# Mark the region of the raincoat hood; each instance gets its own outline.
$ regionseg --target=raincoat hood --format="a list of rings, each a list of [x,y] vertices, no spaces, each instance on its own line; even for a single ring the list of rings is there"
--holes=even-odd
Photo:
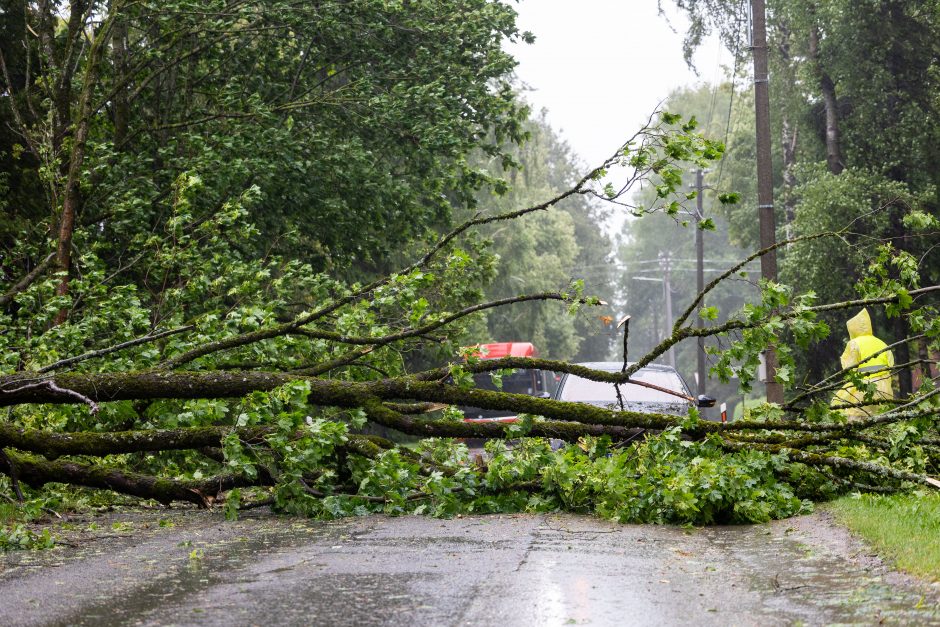
[[[873,335],[873,331],[869,314],[866,309],[862,309],[860,313],[846,322],[850,338],[854,339],[860,336]]]

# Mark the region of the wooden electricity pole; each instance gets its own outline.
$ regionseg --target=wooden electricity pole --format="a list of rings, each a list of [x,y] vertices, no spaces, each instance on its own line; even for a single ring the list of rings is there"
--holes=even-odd
[[[701,226],[704,217],[703,212],[704,172],[701,168],[696,171],[696,226],[695,235],[696,257],[696,288],[698,295],[704,291],[704,249],[703,232]],[[704,337],[699,337],[697,341],[697,394],[703,396],[706,392],[705,386],[706,372],[706,366]],[[696,325],[699,329],[704,327],[704,319],[696,314]],[[704,301],[700,305],[705,306]]]
[[[672,332],[672,326],[674,322],[673,314],[672,301],[671,273],[672,271],[672,253],[661,251],[658,256],[660,267],[663,273],[663,281],[665,312],[665,332],[664,337],[669,337]],[[668,349],[667,356],[669,365],[675,369],[676,363],[674,345]]]
[[[769,67],[766,31],[766,9],[764,0],[751,0],[753,29],[752,34],[752,45],[754,64],[754,81],[756,128],[758,203],[760,240],[761,249],[772,247],[776,243],[772,171],[769,89]],[[782,385],[774,380],[778,364],[777,356],[774,346],[768,346],[765,352],[767,382],[766,387],[767,401],[782,404],[784,400]],[[761,277],[768,281],[777,282],[777,260],[775,251],[770,251],[761,257]]]

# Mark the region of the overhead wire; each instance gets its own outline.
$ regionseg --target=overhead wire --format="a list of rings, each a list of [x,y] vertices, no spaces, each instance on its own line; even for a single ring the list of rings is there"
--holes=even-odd
[[[727,148],[730,134],[730,129],[736,89],[736,80],[740,53],[739,38],[735,37],[735,41],[733,53],[733,69],[730,84],[731,91],[726,122],[724,142],[725,147]],[[735,33],[740,33],[741,17],[744,13],[745,0],[741,0],[740,7],[738,13],[739,18],[736,23]],[[726,159],[724,158],[720,161],[718,176],[716,182],[716,188],[720,190],[724,166]]]
[[[722,47],[719,43],[717,58],[715,64],[715,68],[712,81],[712,91],[711,98],[707,115],[707,119],[705,124],[705,128],[710,130],[717,104],[719,83],[718,78],[721,66]]]

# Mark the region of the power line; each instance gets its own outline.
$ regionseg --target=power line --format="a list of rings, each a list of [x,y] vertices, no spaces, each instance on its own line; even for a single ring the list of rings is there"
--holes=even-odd
[[[733,54],[733,70],[730,83],[731,89],[726,125],[724,144],[727,150],[734,101],[736,89],[736,77],[738,68],[739,54],[739,38],[735,36],[735,42]],[[724,157],[720,163],[716,184],[716,188],[721,189],[721,182],[724,165],[726,160]],[[738,15],[743,14],[743,10],[746,0],[741,0],[739,7]],[[736,24],[736,34],[740,32],[741,20],[739,19]]]

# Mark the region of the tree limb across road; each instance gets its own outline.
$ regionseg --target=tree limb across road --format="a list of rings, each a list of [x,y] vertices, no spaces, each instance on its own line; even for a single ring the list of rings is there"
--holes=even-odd
[[[27,82],[4,62],[4,84],[29,150],[36,197],[45,199],[5,234],[0,305],[0,489],[24,499],[49,484],[106,490],[163,503],[184,502],[236,514],[245,494],[282,512],[328,517],[380,512],[452,516],[462,512],[584,510],[622,521],[695,523],[760,521],[804,511],[812,500],[861,486],[890,491],[932,486],[940,467],[934,382],[892,404],[868,396],[857,405],[868,417],[849,424],[828,397],[843,384],[866,388],[851,368],[810,383],[787,405],[755,408],[746,419],[727,424],[705,420],[687,394],[641,380],[637,373],[680,344],[708,337],[723,347],[713,355],[713,375],[749,387],[762,349],[777,345],[787,385],[797,381],[794,355],[820,343],[829,332],[820,313],[879,306],[912,329],[903,345],[923,342],[926,356],[902,361],[899,372],[927,365],[938,335],[936,287],[879,249],[859,298],[830,302],[770,281],[738,312],[703,306],[717,288],[770,249],[757,251],[704,286],[653,349],[628,361],[629,327],[624,321],[621,372],[604,372],[554,359],[482,358],[463,348],[482,341],[483,318],[500,311],[565,309],[572,317],[606,304],[559,270],[528,292],[485,293],[498,268],[489,228],[515,229],[584,199],[638,215],[662,213],[675,218],[692,199],[683,177],[721,159],[726,146],[699,133],[697,120],[661,110],[597,167],[564,176],[508,203],[482,208],[484,189],[503,196],[518,165],[504,145],[522,142],[524,110],[507,81],[513,66],[499,42],[519,37],[510,6],[475,0],[409,8],[350,3],[258,9],[253,3],[231,2],[212,21],[190,7],[172,3],[73,3],[60,38],[52,15],[30,4],[22,17],[44,44],[25,39],[21,71],[53,61],[57,72]],[[502,378],[517,369],[563,373],[617,386],[619,405],[604,407],[502,391]],[[678,414],[636,411],[624,401],[640,386],[673,396]],[[773,249],[852,239],[847,227],[791,238]],[[465,421],[460,407],[491,410],[507,421]],[[187,38],[209,26],[225,52]],[[302,31],[307,55],[293,49],[292,37]],[[653,193],[648,202],[633,192],[646,181]],[[478,377],[489,374],[497,390],[477,387]],[[308,23],[333,25],[312,37]],[[390,28],[403,40],[386,48]],[[60,273],[45,277],[54,260]]]

